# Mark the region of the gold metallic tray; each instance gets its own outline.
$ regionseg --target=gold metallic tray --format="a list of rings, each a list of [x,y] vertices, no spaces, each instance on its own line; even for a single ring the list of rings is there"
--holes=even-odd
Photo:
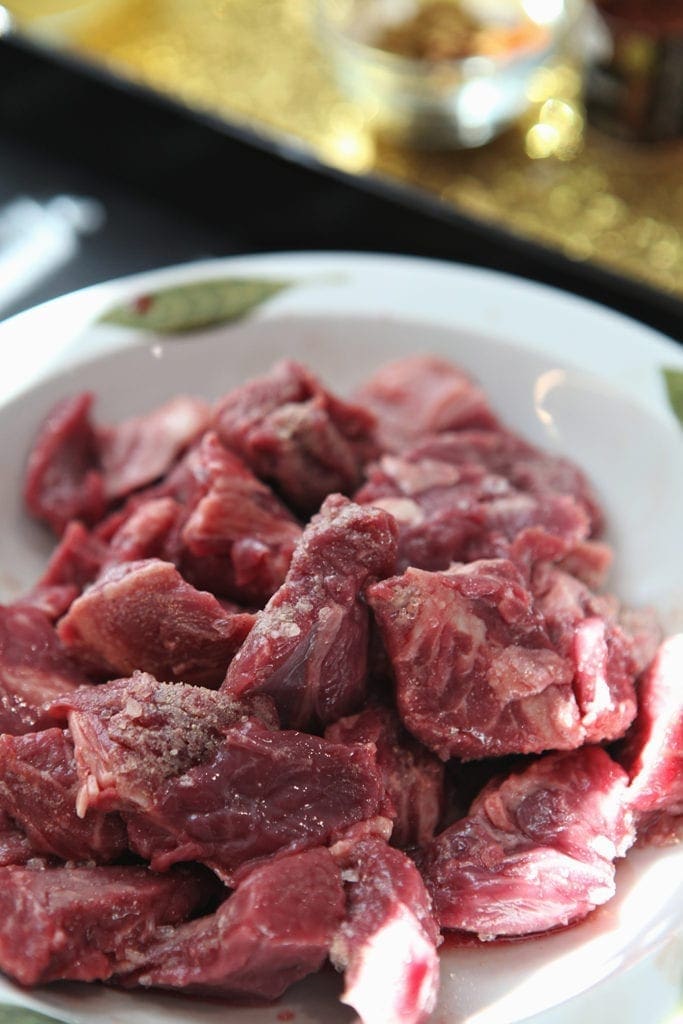
[[[571,66],[559,64],[544,71],[535,81],[532,109],[516,127],[483,149],[445,153],[419,153],[376,140],[360,112],[342,98],[331,79],[327,60],[316,43],[310,0],[57,0],[5,0],[23,32],[53,47],[62,48],[124,79],[144,85],[198,112],[209,113],[232,125],[247,126],[293,152],[304,150],[328,165],[356,176],[373,176],[408,187],[473,220],[505,229],[517,236],[683,298],[683,142],[642,147],[611,139],[585,127],[581,104],[579,75]]]

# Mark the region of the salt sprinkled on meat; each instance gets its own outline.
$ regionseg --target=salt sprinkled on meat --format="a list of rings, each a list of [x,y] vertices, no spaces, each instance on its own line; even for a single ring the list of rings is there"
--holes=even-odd
[[[384,577],[395,570],[396,528],[392,517],[377,509],[363,508],[336,494],[326,499],[319,514],[310,521],[296,549],[285,582],[258,616],[253,630],[229,668],[223,688],[229,694],[266,693],[275,700],[284,723],[301,729],[332,721],[359,708],[365,695],[368,657],[369,618],[362,591],[371,580]]]
[[[349,493],[359,484],[362,465],[377,453],[373,437],[374,417],[365,409],[337,398],[324,388],[311,372],[296,362],[285,360],[275,365],[268,374],[250,381],[225,396],[218,404],[215,416],[215,427],[224,443],[231,448],[261,477],[273,483],[284,497],[299,511],[312,513],[329,493],[339,491]]]
[[[161,684],[146,674],[137,674],[130,680],[120,680],[75,694],[54,706],[55,713],[67,713],[74,744],[81,786],[77,804],[80,815],[90,807],[122,811],[127,822],[130,845],[156,869],[164,870],[177,861],[197,860],[213,868],[232,884],[241,869],[259,859],[323,844],[354,824],[373,818],[383,810],[384,789],[372,746],[334,744],[317,737],[290,731],[274,731],[270,702],[259,695],[238,703],[223,694],[181,684]]]
[[[69,695],[51,706],[51,713],[60,716],[68,715],[69,727],[74,739],[79,778],[83,790],[79,798],[79,810],[82,815],[89,808],[121,808],[146,807],[153,795],[165,781],[182,774],[195,765],[210,761],[218,749],[227,730],[236,723],[242,722],[251,712],[272,729],[278,725],[267,699],[257,699],[244,703],[235,702],[218,693],[201,687],[159,682],[147,673],[137,672],[129,679],[121,679]]]
[[[280,856],[330,842],[340,832],[357,823],[375,819],[384,809],[384,790],[371,745],[334,745],[320,738],[288,730],[272,732],[252,718],[231,728],[212,759],[165,783],[150,799],[145,809],[127,816],[131,846],[160,871],[179,861],[194,860],[207,864],[228,884],[234,885],[250,867],[268,857]]]

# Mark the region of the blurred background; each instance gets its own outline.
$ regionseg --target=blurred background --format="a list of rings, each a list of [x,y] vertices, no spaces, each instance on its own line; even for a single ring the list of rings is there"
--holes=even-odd
[[[683,4],[675,0],[259,0],[11,0],[0,8],[0,317],[77,287],[136,271],[207,256],[277,250],[344,249],[410,253],[489,266],[566,288],[622,310],[683,340]]]

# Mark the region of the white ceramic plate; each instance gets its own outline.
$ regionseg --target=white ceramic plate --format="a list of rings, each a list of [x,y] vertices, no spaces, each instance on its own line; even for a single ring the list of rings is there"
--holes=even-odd
[[[1,324],[0,429],[4,442],[0,459],[0,599],[11,600],[39,576],[51,545],[43,532],[23,516],[20,499],[21,474],[31,436],[48,407],[61,396],[86,388],[97,392],[97,419],[106,421],[143,411],[179,392],[216,396],[285,355],[306,361],[342,394],[383,361],[417,351],[441,353],[460,363],[481,380],[504,419],[536,443],[571,456],[589,472],[606,510],[617,555],[613,586],[627,602],[655,604],[670,631],[683,624],[683,569],[679,528],[683,518],[683,432],[668,404],[662,368],[683,369],[683,351],[654,332],[605,309],[544,287],[485,271],[397,257],[324,254],[296,254],[203,262],[109,283],[58,299]],[[433,1024],[510,1024],[524,1020],[547,1024],[617,1020],[622,1024],[653,1024],[674,1018],[683,982],[683,850],[635,851],[618,868],[618,897],[578,927],[531,942],[447,951],[442,957],[442,994]],[[121,993],[98,986],[61,986],[28,993],[0,980],[0,1001],[39,1010],[75,1024],[203,1024],[220,1020],[235,1024],[272,1024],[287,1018],[299,1024],[334,1024],[351,1019],[349,1011],[334,1002],[340,986],[332,976],[322,976],[296,986],[275,1008],[233,1008],[154,993]],[[172,285],[239,278],[289,281],[290,285],[239,322],[171,336],[95,323],[113,305]]]

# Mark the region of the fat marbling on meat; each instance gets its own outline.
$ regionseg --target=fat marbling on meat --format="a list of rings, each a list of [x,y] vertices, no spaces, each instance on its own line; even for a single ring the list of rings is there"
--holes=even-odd
[[[468,815],[447,828],[427,848],[420,861],[423,876],[432,895],[436,916],[443,928],[474,932],[484,939],[541,932],[574,922],[615,895],[614,859],[625,855],[634,838],[633,817],[626,800],[627,775],[600,747],[584,747],[578,751],[544,755],[524,771],[490,783],[475,800]]]
[[[569,554],[589,536],[589,520],[583,507],[570,496],[544,493],[536,495],[516,489],[504,478],[477,464],[454,465],[431,459],[413,461],[397,456],[386,456],[368,468],[366,484],[353,497],[357,502],[384,509],[396,518],[399,528],[399,568],[413,567],[434,570],[447,569],[452,561],[470,561],[480,558],[511,557],[525,532],[543,530],[554,542],[554,560]]]
[[[127,851],[127,839],[124,824],[118,815],[93,810],[81,818],[76,813],[79,782],[71,736],[66,730],[51,728],[38,733],[31,733],[16,737],[5,735],[0,736],[0,807],[24,833],[31,850],[29,857],[35,855],[53,857],[66,861],[89,861],[100,863],[116,861]]]
[[[347,913],[332,943],[331,958],[336,967],[345,972],[345,989],[341,1000],[356,1010],[364,1024],[424,1024],[435,1007],[439,984],[439,964],[437,949],[440,939],[438,926],[433,916],[430,896],[414,863],[402,852],[386,844],[381,838],[369,836],[356,841],[344,839],[331,849],[341,869],[347,892]]]
[[[449,571],[432,573],[410,568],[401,576],[374,584],[366,592],[380,628],[395,675],[397,708],[406,727],[444,760],[456,756],[465,760],[516,753],[537,753],[553,749],[574,749],[586,742],[621,737],[635,716],[635,697],[628,659],[617,634],[611,652],[606,622],[594,616],[576,624],[568,651],[554,643],[545,621],[521,572],[510,560],[495,559],[455,565]]]
[[[639,714],[619,759],[628,767],[631,778],[628,793],[629,805],[634,812],[639,842],[664,845],[683,840],[683,634],[677,634],[664,641],[638,686]]]
[[[582,506],[588,517],[591,535],[600,535],[604,525],[603,513],[591,486],[583,472],[568,459],[537,448],[509,430],[501,427],[494,430],[464,430],[445,432],[424,437],[401,455],[409,461],[436,460],[455,466],[477,465],[506,480],[517,490],[539,497],[569,496]]]

